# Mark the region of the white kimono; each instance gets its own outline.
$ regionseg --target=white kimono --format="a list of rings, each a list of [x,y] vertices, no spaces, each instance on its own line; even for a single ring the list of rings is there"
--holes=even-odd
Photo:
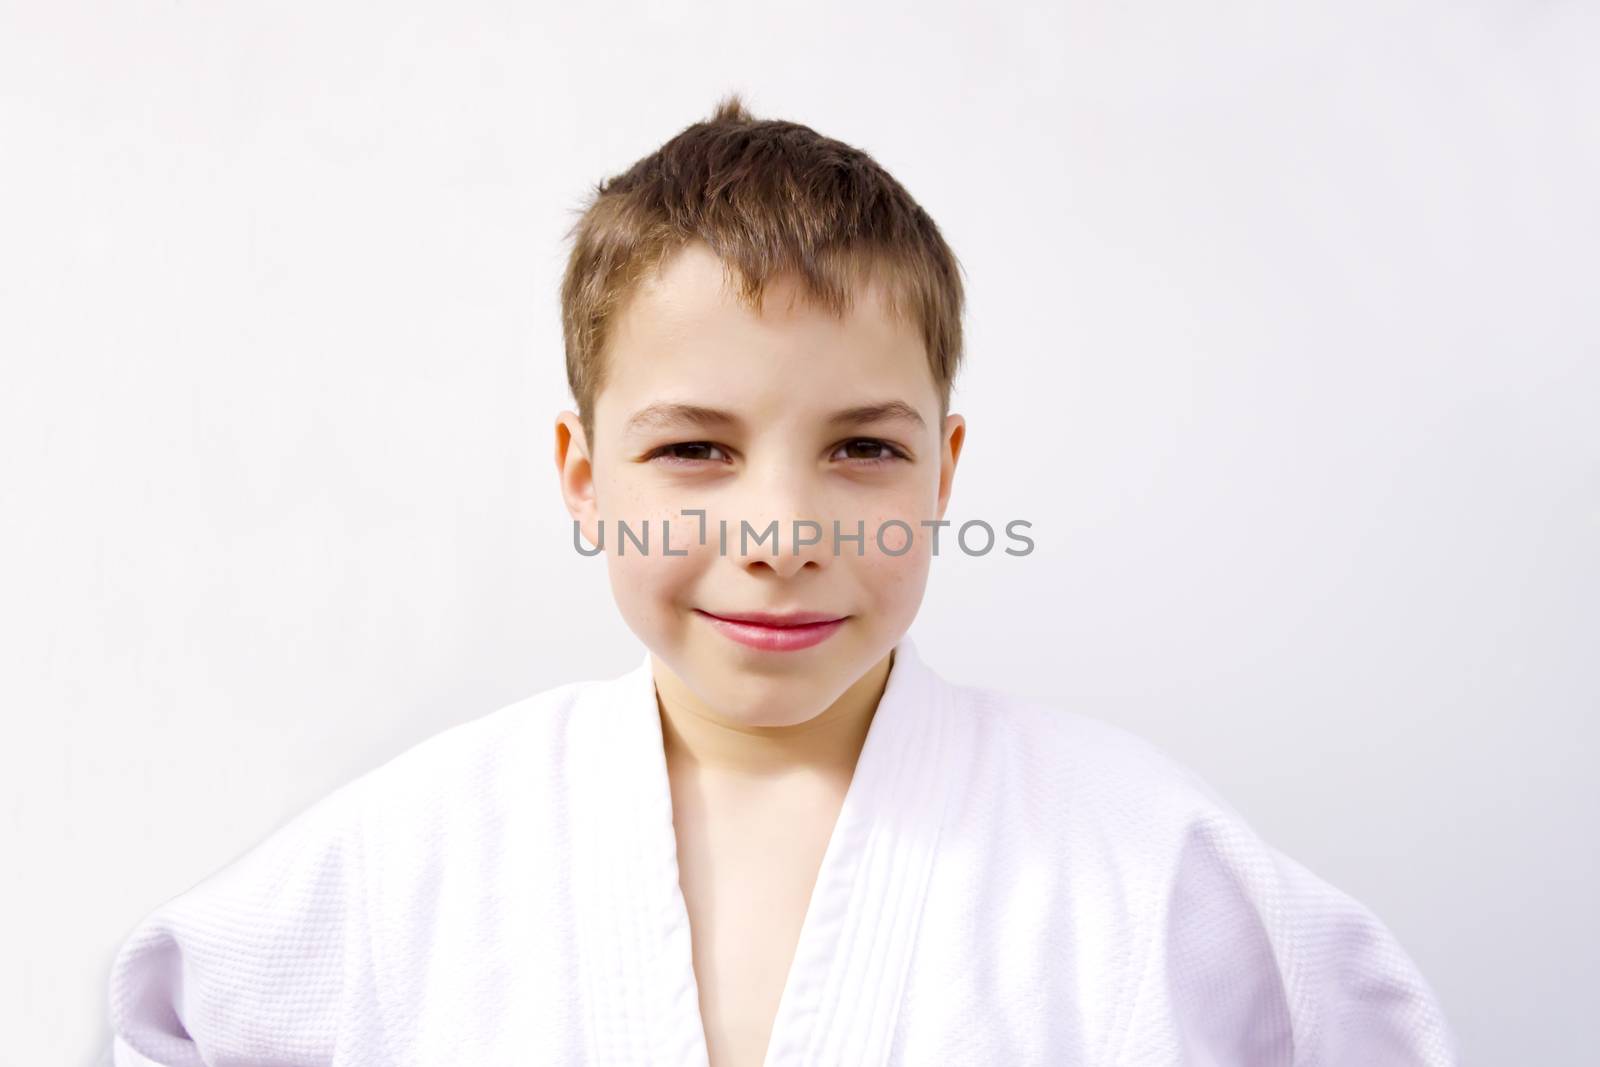
[[[903,637],[821,866],[774,1023],[766,1065],[1189,1065],[1193,1067],[1454,1065],[1456,1045],[1431,989],[1389,931],[1370,911],[1263,842],[1202,780],[1133,734],[1068,711],[941,679]],[[561,685],[439,734],[318,801],[236,861],[149,914],[120,948],[110,979],[115,1065],[362,1065],[703,1064],[707,1063],[649,654],[617,678]]]

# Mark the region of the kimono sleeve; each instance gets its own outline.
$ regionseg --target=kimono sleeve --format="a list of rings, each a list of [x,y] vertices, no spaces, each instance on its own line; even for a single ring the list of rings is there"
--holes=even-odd
[[[1124,1063],[1180,1064],[1193,1067],[1456,1067],[1457,1046],[1431,987],[1385,925],[1370,910],[1264,842],[1232,813],[1197,818],[1185,833],[1124,1041]]]
[[[330,1064],[341,1039],[342,1012],[363,953],[362,872],[359,829],[360,793],[353,782],[306,809],[238,859],[146,916],[121,945],[111,969],[109,988],[113,1067],[213,1067],[224,1064],[289,1067]]]

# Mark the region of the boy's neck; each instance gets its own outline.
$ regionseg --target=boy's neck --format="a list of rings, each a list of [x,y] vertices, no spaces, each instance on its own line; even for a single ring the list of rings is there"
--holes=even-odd
[[[790,726],[749,726],[731,722],[711,712],[669,671],[653,658],[652,662],[668,770],[775,779],[800,772],[850,780],[890,672],[894,655],[892,650],[822,712],[808,721]]]

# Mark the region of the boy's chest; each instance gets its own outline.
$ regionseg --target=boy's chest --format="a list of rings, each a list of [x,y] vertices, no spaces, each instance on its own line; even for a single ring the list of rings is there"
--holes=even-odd
[[[843,791],[823,788],[739,797],[686,789],[674,805],[680,884],[689,918],[694,970],[711,1067],[761,1067],[796,951],[813,887],[843,799]]]

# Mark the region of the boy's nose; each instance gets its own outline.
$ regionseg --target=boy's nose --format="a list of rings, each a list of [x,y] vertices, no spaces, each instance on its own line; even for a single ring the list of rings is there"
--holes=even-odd
[[[751,494],[729,524],[728,554],[746,566],[766,566],[784,576],[797,572],[810,563],[814,569],[825,564],[830,556],[831,517],[817,505],[816,495],[797,478],[775,478],[765,482],[762,492]],[[748,532],[742,529],[741,520],[749,522]]]
[[[829,539],[832,524],[807,513],[785,512],[782,518],[748,519],[748,528],[742,528],[738,520],[731,521],[728,526],[727,555],[745,566],[765,566],[784,574],[796,572],[810,562],[819,567],[830,558]]]
[[[825,565],[829,552],[825,527],[814,521],[808,522],[802,518],[798,523],[792,519],[779,522],[776,551],[771,536],[759,546],[755,546],[753,535],[747,551],[741,554],[740,562],[748,569],[764,568],[786,578],[808,567],[815,570]]]

